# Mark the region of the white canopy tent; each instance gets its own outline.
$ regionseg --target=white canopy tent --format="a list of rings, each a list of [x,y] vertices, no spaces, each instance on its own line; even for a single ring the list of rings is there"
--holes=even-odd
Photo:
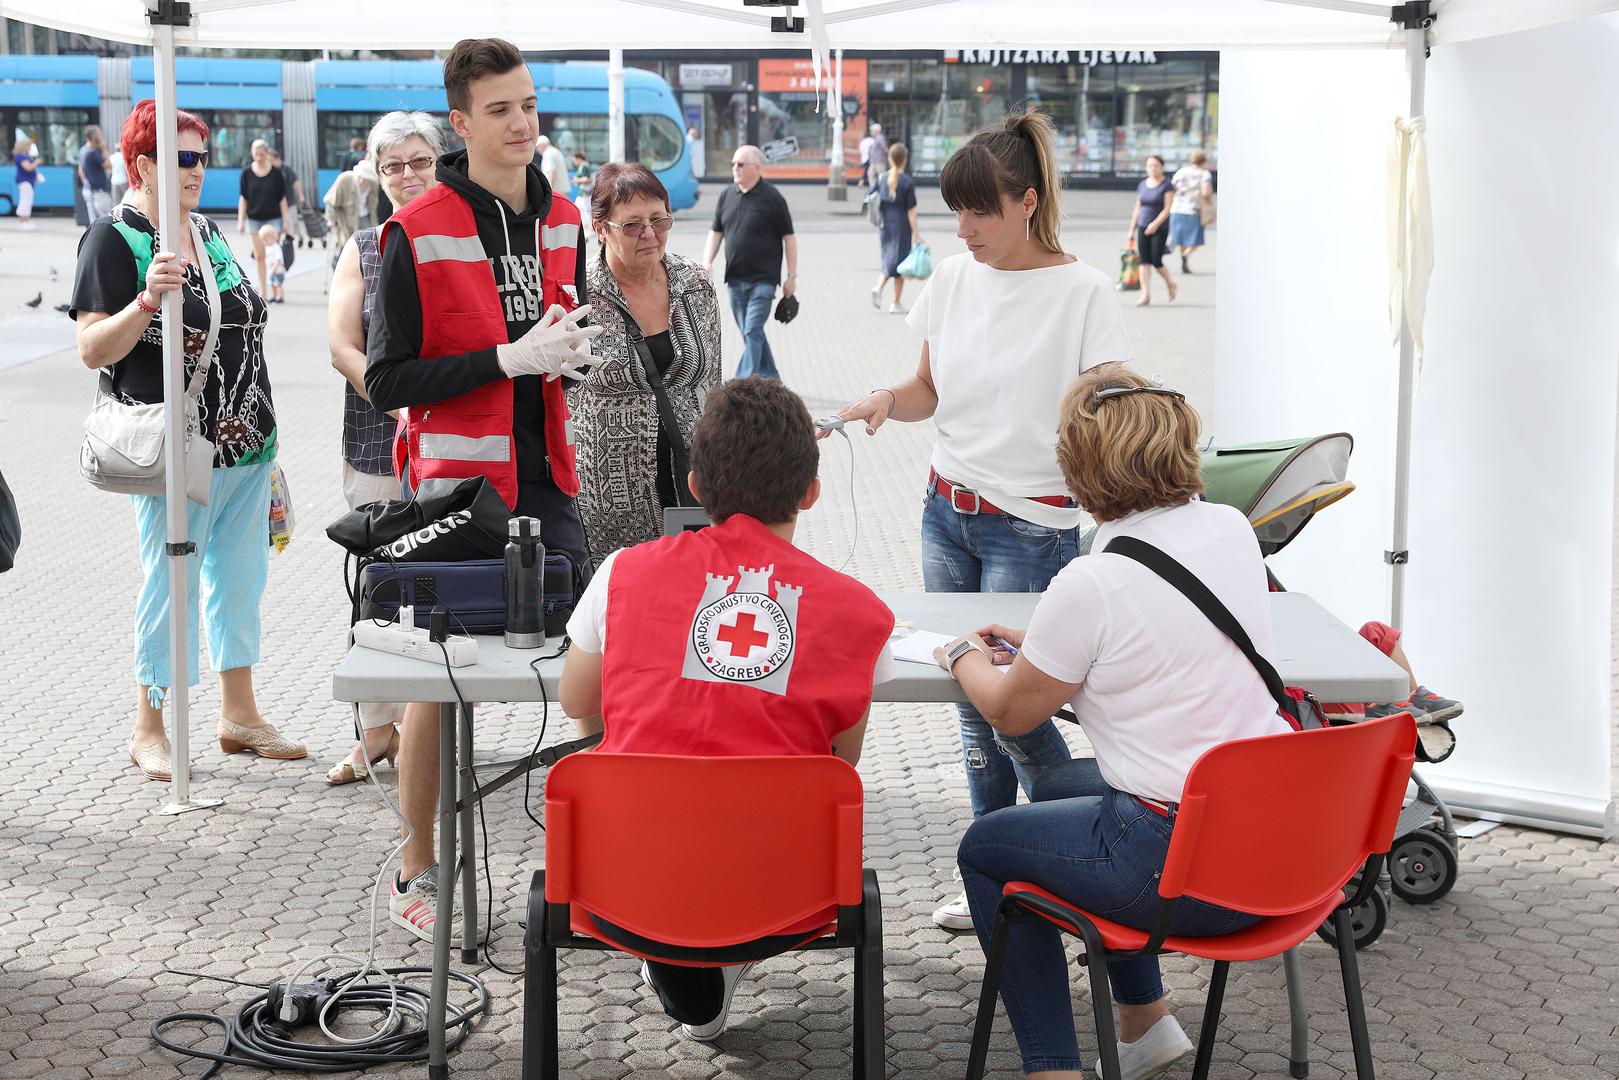
[[[452,12],[414,0],[197,0],[189,5],[163,0],[0,0],[0,16],[153,47],[159,116],[173,117],[173,47],[440,49],[465,36],[503,35],[526,49],[656,49],[687,48],[809,51],[824,59],[828,49],[949,48],[1217,49],[1250,72],[1302,50],[1352,50],[1364,56],[1404,51],[1406,80],[1383,64],[1347,65],[1386,120],[1422,114],[1427,51],[1523,33],[1619,8],[1618,0],[1436,0],[1426,5],[1387,5],[1345,0],[1157,0],[1147,8],[1132,0],[807,0],[793,9],[745,7],[742,0],[533,0],[516,6],[503,0],[462,0]],[[1252,328],[1273,323],[1269,289],[1234,292],[1222,276],[1217,349],[1222,367],[1222,418],[1231,411],[1256,428],[1265,407],[1292,403],[1259,377],[1310,348],[1310,338],[1255,335]],[[1252,234],[1242,231],[1244,199],[1281,186],[1278,176],[1247,173],[1225,145],[1222,259],[1283,271],[1281,243],[1256,210]],[[1410,434],[1412,349],[1406,333],[1397,357],[1384,343],[1351,362],[1372,381],[1399,370],[1396,393],[1398,420],[1390,440],[1397,447],[1388,497],[1388,551],[1404,552]],[[1583,795],[1576,806],[1559,803],[1556,794],[1492,806],[1488,795],[1465,804],[1597,829],[1611,801],[1611,784],[1598,797]],[[184,506],[171,499],[170,526],[174,667],[185,648]],[[1612,672],[1582,653],[1570,668],[1588,690],[1600,681],[1606,693],[1581,696],[1579,724],[1611,731]],[[1607,393],[1606,458],[1594,464],[1603,482],[1584,486],[1612,517],[1614,392],[1613,379],[1593,390]],[[172,694],[176,724],[174,806],[189,806],[185,687]],[[1611,528],[1602,543],[1581,551],[1588,588],[1608,598],[1613,577]],[[1340,297],[1323,293],[1289,314],[1289,325],[1331,335]],[[159,127],[166,221],[176,220],[172,121]],[[1279,84],[1247,94],[1254,116],[1286,107],[1295,88]],[[1375,217],[1330,225],[1380,237],[1384,195],[1379,181]],[[1428,334],[1429,372],[1465,361]],[[181,387],[178,343],[165,335],[170,401]],[[1605,600],[1587,623],[1611,646],[1612,608]],[[1428,306],[1429,327],[1446,322],[1440,303],[1465,306],[1467,297],[1441,294]],[[1500,778],[1511,777],[1518,762],[1509,754],[1479,766]],[[170,439],[170,485],[183,491],[182,464]],[[772,32],[772,17],[804,18],[799,32]],[[1558,620],[1563,613],[1550,598],[1530,616]],[[1386,309],[1388,290],[1381,281],[1367,310]],[[1392,572],[1395,612],[1400,609],[1402,560]],[[1418,555],[1439,556],[1454,538],[1446,535]],[[1239,388],[1245,399],[1239,409],[1224,401],[1227,388]],[[1243,128],[1226,93],[1226,127]],[[1440,235],[1438,285],[1444,273],[1446,236]],[[1554,738],[1543,750],[1568,753],[1578,752]],[[1262,436],[1293,424],[1277,415]],[[1373,607],[1363,588],[1354,603],[1363,612]],[[1248,181],[1245,193],[1229,194],[1233,178]],[[1430,139],[1443,129],[1444,117],[1427,124]],[[1613,141],[1611,123],[1591,139]],[[1365,573],[1335,578],[1367,585]],[[1419,28],[1424,7],[1432,26]]]

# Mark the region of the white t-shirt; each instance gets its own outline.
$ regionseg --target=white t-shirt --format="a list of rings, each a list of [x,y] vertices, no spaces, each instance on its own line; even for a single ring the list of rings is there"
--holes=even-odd
[[[1215,744],[1290,730],[1257,672],[1235,644],[1173,587],[1140,563],[1102,550],[1114,536],[1132,535],[1161,549],[1198,577],[1233,614],[1263,656],[1274,657],[1266,574],[1254,532],[1242,513],[1228,506],[1196,501],[1135,514],[1100,527],[1090,555],[1073,560],[1057,574],[1037,605],[1021,654],[1043,673],[1065,682],[1082,684],[1071,704],[1095,752],[1101,775],[1114,789],[1166,802],[1179,802],[1187,773],[1198,757]]]
[[[607,614],[610,577],[619,549],[610,554],[598,568],[570,617],[566,629],[573,643],[586,652],[600,655],[604,651],[607,628]],[[889,644],[884,643],[875,666],[873,681],[874,685],[896,678],[900,674],[898,663],[892,655]]]
[[[1067,491],[1055,454],[1060,402],[1079,372],[1101,363],[1134,359],[1111,279],[1081,261],[1022,271],[997,270],[962,252],[939,263],[906,320],[909,327],[928,342],[931,371],[939,402],[934,417],[938,433],[931,464],[944,479],[977,490],[994,505],[1048,528],[1072,528],[1080,522],[1080,511],[1030,501],[1030,497],[1060,496]]]
[[[542,170],[552,190],[566,196],[570,188],[571,180],[568,174],[567,161],[562,151],[553,144],[547,147],[540,157]]]
[[[1209,181],[1210,176],[1206,169],[1188,164],[1177,170],[1172,179],[1175,191],[1175,195],[1171,206],[1171,213],[1180,214],[1200,214],[1203,198],[1202,189]]]

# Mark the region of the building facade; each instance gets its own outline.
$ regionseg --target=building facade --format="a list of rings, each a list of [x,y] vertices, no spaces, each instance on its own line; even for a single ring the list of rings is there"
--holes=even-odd
[[[1071,186],[1128,187],[1144,173],[1147,155],[1162,155],[1171,171],[1201,147],[1217,162],[1219,109],[1218,53],[1096,49],[1004,50],[970,49],[843,54],[844,157],[849,180],[858,175],[858,145],[870,122],[880,122],[890,143],[903,142],[911,151],[910,170],[921,179],[934,179],[952,152],[975,132],[998,122],[1016,108],[1036,108],[1053,116],[1059,164]],[[753,53],[628,52],[625,63],[657,72],[675,88],[689,126],[696,128],[699,170],[704,179],[728,179],[730,157],[738,145],[750,143],[767,148],[767,177],[780,180],[826,180],[831,126],[826,115],[825,77],[817,94],[809,60]]]

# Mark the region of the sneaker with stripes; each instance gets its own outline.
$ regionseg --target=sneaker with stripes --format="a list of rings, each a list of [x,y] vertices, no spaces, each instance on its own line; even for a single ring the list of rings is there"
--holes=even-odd
[[[390,884],[389,916],[391,922],[404,928],[420,939],[429,943],[433,941],[437,916],[437,864],[434,863],[405,883],[397,874]],[[457,910],[451,917],[452,946],[461,945],[463,921],[461,913]],[[482,945],[488,929],[481,925],[478,927],[477,944]]]

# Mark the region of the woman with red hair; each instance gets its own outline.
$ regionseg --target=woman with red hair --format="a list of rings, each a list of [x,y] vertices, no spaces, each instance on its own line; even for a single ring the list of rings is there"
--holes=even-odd
[[[267,306],[248,282],[218,228],[196,211],[208,156],[208,126],[190,113],[177,113],[179,205],[187,220],[174,229],[161,219],[155,105],[149,98],[135,105],[120,134],[132,185],[123,202],[88,228],[81,240],[71,309],[82,361],[98,373],[105,391],[130,404],[163,402],[162,302],[167,293],[179,295],[187,380],[204,363],[206,375],[199,401],[202,430],[215,449],[208,506],[188,503],[188,534],[198,550],[187,563],[190,610],[196,611],[200,580],[207,582],[202,610],[213,665],[220,673],[222,699],[217,735],[224,752],[248,750],[270,758],[302,758],[306,747],[284,737],[258,714],[251,669],[260,657],[260,604],[266,576],[269,487],[278,437],[262,348]],[[165,544],[166,499],[162,496],[133,495],[144,580],[135,611],[137,711],[129,749],[132,762],[151,780],[170,780],[173,766],[161,708],[172,679]],[[187,685],[197,683],[197,625],[191,622]],[[216,340],[211,358],[202,355],[210,337]],[[213,299],[205,273],[217,288],[217,310]]]

